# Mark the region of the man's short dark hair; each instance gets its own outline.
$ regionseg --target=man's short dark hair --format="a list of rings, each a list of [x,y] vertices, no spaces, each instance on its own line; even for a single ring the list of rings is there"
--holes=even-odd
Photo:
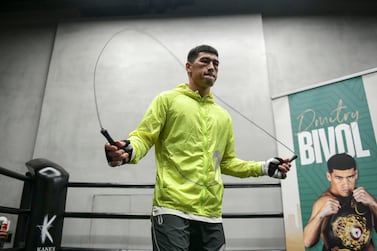
[[[200,52],[204,52],[213,54],[217,56],[218,56],[218,52],[214,47],[207,45],[200,45],[191,49],[188,54],[187,59],[188,62],[193,63],[198,56]]]
[[[328,171],[331,173],[332,173],[334,169],[337,170],[341,170],[356,169],[357,167],[355,159],[351,156],[345,153],[339,153],[341,154],[336,154],[330,157],[327,162]]]

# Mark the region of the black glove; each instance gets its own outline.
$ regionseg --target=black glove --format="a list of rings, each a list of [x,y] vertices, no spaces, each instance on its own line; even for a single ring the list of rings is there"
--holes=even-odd
[[[267,175],[271,177],[281,179],[285,179],[286,177],[278,168],[278,166],[284,163],[283,159],[282,159],[278,157],[274,157],[269,159],[262,164],[262,171],[264,175]]]
[[[122,140],[125,144],[124,146],[119,149],[123,149],[129,156],[128,160],[124,159],[123,160],[122,164],[124,164],[128,163],[132,160],[134,156],[133,155],[133,148],[129,140]],[[108,162],[109,163],[113,161],[112,157],[111,156],[110,157],[108,153],[112,151],[110,151],[105,149],[105,152],[106,158]]]

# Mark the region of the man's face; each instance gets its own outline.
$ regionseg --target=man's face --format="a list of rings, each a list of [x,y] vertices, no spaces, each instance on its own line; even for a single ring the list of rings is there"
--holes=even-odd
[[[353,191],[355,187],[356,179],[357,181],[358,174],[357,170],[353,169],[342,170],[338,170],[334,169],[332,173],[327,172],[327,178],[330,182],[331,184],[330,191],[336,195],[341,195],[339,196],[345,197],[349,196]]]
[[[192,63],[188,62],[186,64],[186,69],[191,79],[196,86],[200,88],[207,88],[213,86],[217,78],[218,68],[219,64],[218,57],[213,54],[204,52],[200,52],[197,58]]]

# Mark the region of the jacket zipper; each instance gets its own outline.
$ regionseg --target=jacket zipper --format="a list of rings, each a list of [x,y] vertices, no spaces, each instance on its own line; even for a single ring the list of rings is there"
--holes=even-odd
[[[208,139],[207,122],[206,103],[206,99],[205,97],[201,97],[200,102],[200,108],[202,121],[201,124],[202,128],[203,144],[203,165],[202,176],[203,174],[202,183],[201,197],[200,201],[201,201],[200,206],[200,210],[204,215],[205,204],[207,192],[207,186],[206,186],[208,178],[208,154],[207,156],[208,148]]]

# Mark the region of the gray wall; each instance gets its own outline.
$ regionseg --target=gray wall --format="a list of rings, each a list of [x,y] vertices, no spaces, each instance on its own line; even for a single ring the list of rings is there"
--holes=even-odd
[[[310,16],[308,17],[289,17],[275,18],[271,17],[263,19],[263,23],[266,47],[266,54],[268,65],[269,82],[271,87],[271,95],[272,97],[327,81],[335,79],[377,67],[377,17],[358,17],[343,16],[327,17]]]
[[[0,28],[0,126],[1,130],[0,135],[0,166],[17,172],[22,174],[26,173],[25,162],[33,158],[34,147],[39,123],[41,108],[43,102],[44,92],[56,27],[54,23],[34,22],[26,23],[0,21]],[[19,207],[23,184],[21,181],[16,180],[0,175],[0,205],[10,207]],[[13,233],[17,220],[17,216],[4,214],[11,220],[11,228]]]
[[[0,47],[0,97],[1,133],[0,166],[22,173],[26,171],[24,163],[32,158],[42,157],[47,158],[65,167],[70,174],[70,181],[136,183],[154,183],[154,158],[152,152],[136,166],[115,169],[107,167],[103,154],[104,139],[100,134],[94,103],[93,90],[93,70],[100,51],[111,36],[120,31],[107,46],[99,61],[96,74],[97,99],[103,124],[115,138],[124,138],[138,123],[151,99],[158,93],[187,80],[184,70],[177,59],[183,64],[187,51],[196,44],[207,43],[212,44],[219,49],[221,62],[219,79],[214,88],[215,94],[269,132],[274,133],[273,116],[269,98],[325,81],[377,67],[377,19],[358,17],[264,17],[258,15],[213,17],[144,19],[72,19],[58,22],[42,20],[35,22],[18,20],[1,20]],[[150,248],[149,221],[69,220],[65,221],[63,241],[64,245],[100,247]],[[67,211],[85,211],[134,212],[149,213],[152,190],[132,191],[113,189],[71,189],[68,194]],[[283,221],[278,219],[256,220],[224,220],[229,249],[285,248]],[[240,158],[262,160],[276,154],[276,142],[226,105],[234,120],[237,152]],[[224,199],[224,213],[244,212],[282,211],[280,191],[275,188],[259,189],[227,190]],[[0,197],[0,205],[18,207],[21,190],[21,184],[0,175],[0,191],[16,191]],[[241,180],[224,176],[225,182],[277,182],[266,178],[256,178]],[[10,216],[15,224],[16,217]],[[265,232],[270,233],[267,240]]]

